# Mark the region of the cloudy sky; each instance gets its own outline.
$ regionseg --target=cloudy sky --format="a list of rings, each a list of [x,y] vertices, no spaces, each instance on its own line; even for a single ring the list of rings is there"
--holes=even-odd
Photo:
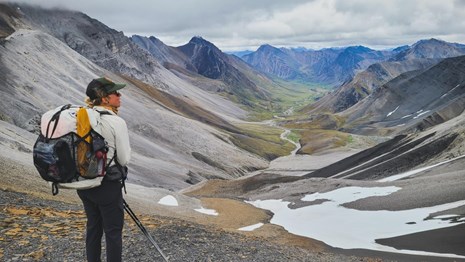
[[[116,30],[122,31],[128,36],[135,34],[147,36],[155,36],[168,45],[177,46],[187,43],[192,36],[201,36],[214,44],[224,51],[253,50],[264,43],[279,47],[304,47],[317,49],[336,46],[363,45],[379,49],[413,43],[421,39],[436,38],[451,42],[465,43],[465,0],[282,0],[134,0],[130,1],[108,0],[15,0],[21,2],[51,7],[58,7],[80,11]]]

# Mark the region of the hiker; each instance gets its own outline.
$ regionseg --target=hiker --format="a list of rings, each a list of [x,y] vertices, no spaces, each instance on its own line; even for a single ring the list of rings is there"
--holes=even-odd
[[[93,79],[88,85],[86,92],[87,97],[86,102],[89,107],[94,109],[99,117],[98,125],[93,128],[103,136],[108,145],[109,149],[107,155],[107,164],[110,164],[100,186],[94,188],[77,191],[83,203],[87,218],[86,233],[86,255],[89,262],[101,261],[101,241],[104,231],[105,235],[107,261],[112,262],[122,261],[122,233],[124,218],[122,188],[127,170],[126,166],[129,161],[131,152],[127,126],[125,121],[117,115],[121,103],[120,98],[122,94],[117,91],[123,88],[126,84],[117,84],[107,78],[102,78]]]

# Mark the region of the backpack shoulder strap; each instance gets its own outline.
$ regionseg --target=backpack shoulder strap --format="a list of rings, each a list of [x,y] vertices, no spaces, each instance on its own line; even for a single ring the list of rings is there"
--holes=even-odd
[[[94,110],[96,111],[101,115],[112,115],[110,112],[106,111]]]

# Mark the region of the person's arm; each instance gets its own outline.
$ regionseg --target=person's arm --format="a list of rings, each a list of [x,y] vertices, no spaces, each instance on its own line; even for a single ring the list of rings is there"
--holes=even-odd
[[[121,117],[118,122],[118,124],[115,128],[115,146],[118,163],[123,166],[125,166],[129,163],[131,151],[129,140],[128,130],[127,126],[125,122]]]

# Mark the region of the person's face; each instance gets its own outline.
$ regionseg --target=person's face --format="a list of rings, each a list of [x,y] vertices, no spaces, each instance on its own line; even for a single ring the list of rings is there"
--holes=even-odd
[[[121,103],[120,99],[121,95],[122,94],[116,91],[115,91],[111,93],[107,95],[108,96],[103,99],[104,104],[109,106],[116,107],[116,108],[120,107]]]

